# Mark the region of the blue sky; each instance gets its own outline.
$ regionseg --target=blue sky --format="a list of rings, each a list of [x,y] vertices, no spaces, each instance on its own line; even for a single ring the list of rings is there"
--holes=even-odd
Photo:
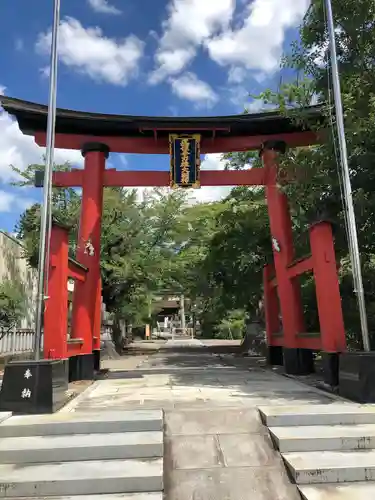
[[[165,0],[61,0],[61,14],[57,103],[59,107],[96,112],[141,115],[221,115],[239,113],[247,106],[256,111],[259,107],[247,97],[248,93],[256,94],[269,87],[276,88],[280,79],[280,57],[297,35],[297,28],[309,4],[308,0]],[[0,91],[7,95],[42,103],[48,100],[48,69],[53,0],[13,0],[0,2],[2,26],[0,33]],[[8,115],[0,113],[0,228],[11,231],[25,207],[41,197],[35,189],[16,189],[9,186],[13,175],[9,165],[13,164],[22,169],[30,163],[39,162],[44,150],[35,146],[32,139],[24,137]],[[167,156],[110,155],[111,166],[120,169],[168,169]],[[197,200],[213,200],[227,193],[223,188],[204,188],[194,194]],[[82,164],[79,152],[69,151],[56,151],[56,162],[70,160],[76,167]],[[202,168],[222,169],[219,155],[207,155]]]

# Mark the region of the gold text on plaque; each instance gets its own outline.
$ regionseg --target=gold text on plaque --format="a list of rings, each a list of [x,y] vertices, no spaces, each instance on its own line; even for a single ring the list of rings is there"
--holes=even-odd
[[[190,144],[189,139],[182,139],[180,148],[181,150],[181,183],[186,185],[189,184],[190,176],[189,166],[189,162]]]

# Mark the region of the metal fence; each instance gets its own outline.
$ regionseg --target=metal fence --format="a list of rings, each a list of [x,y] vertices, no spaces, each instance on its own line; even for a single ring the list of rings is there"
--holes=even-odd
[[[22,353],[33,352],[34,330],[30,329],[17,329],[15,328],[0,339],[0,356],[5,356],[17,354]],[[104,327],[101,332],[101,340],[104,341],[112,340],[111,328],[107,327]],[[43,348],[43,336],[42,334],[41,343],[41,348]]]
[[[11,355],[19,353],[24,353],[33,351],[34,334],[34,330],[30,329],[17,329],[15,328],[0,339],[0,355]]]

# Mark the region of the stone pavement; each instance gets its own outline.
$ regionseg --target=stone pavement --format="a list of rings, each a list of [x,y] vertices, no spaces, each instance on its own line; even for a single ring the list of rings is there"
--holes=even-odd
[[[137,361],[137,356],[106,362],[106,367],[111,370],[104,379],[96,382],[80,396],[61,411],[78,411],[117,410],[146,408],[183,409],[217,407],[254,408],[258,406],[285,404],[331,403],[337,399],[329,395],[291,379],[273,374],[258,367],[255,362],[253,367],[240,361],[239,366],[229,365],[225,360],[211,354],[197,340],[179,341],[155,344],[154,349],[149,345],[150,356],[142,354]]]
[[[302,405],[314,403],[331,405],[336,399],[295,381],[260,369],[257,365],[236,367],[213,355],[197,340],[177,340],[163,344],[147,345],[151,355],[134,356],[106,364],[111,370],[105,379],[97,382],[61,411],[66,412],[89,412],[160,408],[165,411],[165,492],[167,500],[243,500],[251,498],[258,500],[296,500],[300,499],[296,486],[290,483],[279,454],[274,451],[267,429],[261,422],[257,406]]]

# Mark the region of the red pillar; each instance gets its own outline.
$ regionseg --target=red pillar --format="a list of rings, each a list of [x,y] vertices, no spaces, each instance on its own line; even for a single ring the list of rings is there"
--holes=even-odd
[[[277,293],[277,289],[271,284],[271,280],[274,274],[273,271],[273,266],[268,264],[264,266],[263,273],[264,301],[264,306],[266,329],[267,343],[268,347],[274,344],[273,334],[278,333],[279,331],[279,307]]]
[[[331,224],[328,222],[321,222],[314,225],[310,228],[310,245],[312,254],[314,275],[321,336],[322,350],[328,353],[336,353],[346,351],[346,340],[343,316],[336,261]]]
[[[273,251],[278,293],[282,319],[283,331],[284,361],[286,372],[298,374],[312,372],[312,354],[298,348],[298,340],[297,335],[305,331],[300,288],[298,280],[289,278],[288,267],[294,259],[294,251],[292,226],[287,197],[280,189],[277,182],[278,178],[278,154],[285,152],[285,143],[278,140],[264,144],[262,152],[263,163],[266,170],[266,184],[265,188],[268,207]]]
[[[82,151],[85,161],[83,176],[81,217],[78,237],[77,260],[89,269],[85,282],[76,282],[74,291],[73,310],[73,337],[83,338],[84,343],[82,352],[86,359],[79,360],[85,365],[81,369],[81,378],[86,378],[85,373],[88,378],[93,369],[93,360],[92,356],[94,344],[94,336],[97,301],[97,291],[100,284],[100,260],[101,226],[103,203],[103,180],[106,160],[109,154],[109,149],[106,145],[99,143],[89,143],[84,145]]]
[[[274,267],[269,264],[264,266],[263,273],[264,301],[264,308],[266,328],[267,348],[267,363],[271,365],[283,365],[283,338],[279,336],[275,338],[274,334],[279,333],[280,329],[279,316],[280,311],[279,308],[279,304],[277,292],[277,287],[271,283],[271,279],[275,277],[275,272]]]
[[[99,279],[97,289],[96,299],[95,306],[95,315],[93,333],[93,344],[94,366],[94,370],[99,372],[100,368],[100,360],[101,338],[101,327],[102,313],[101,309],[102,303],[102,292],[101,279]]]
[[[93,342],[93,350],[100,350],[101,323],[102,315],[101,316],[102,299],[102,295],[101,278],[98,282],[96,299],[95,306],[95,315],[94,328],[93,335],[94,333]]]
[[[48,285],[48,296],[44,316],[44,359],[65,359],[67,356],[67,337],[68,315],[68,291],[67,287],[68,275],[68,232],[66,228],[58,226],[55,223],[52,228],[50,244],[49,278]]]

